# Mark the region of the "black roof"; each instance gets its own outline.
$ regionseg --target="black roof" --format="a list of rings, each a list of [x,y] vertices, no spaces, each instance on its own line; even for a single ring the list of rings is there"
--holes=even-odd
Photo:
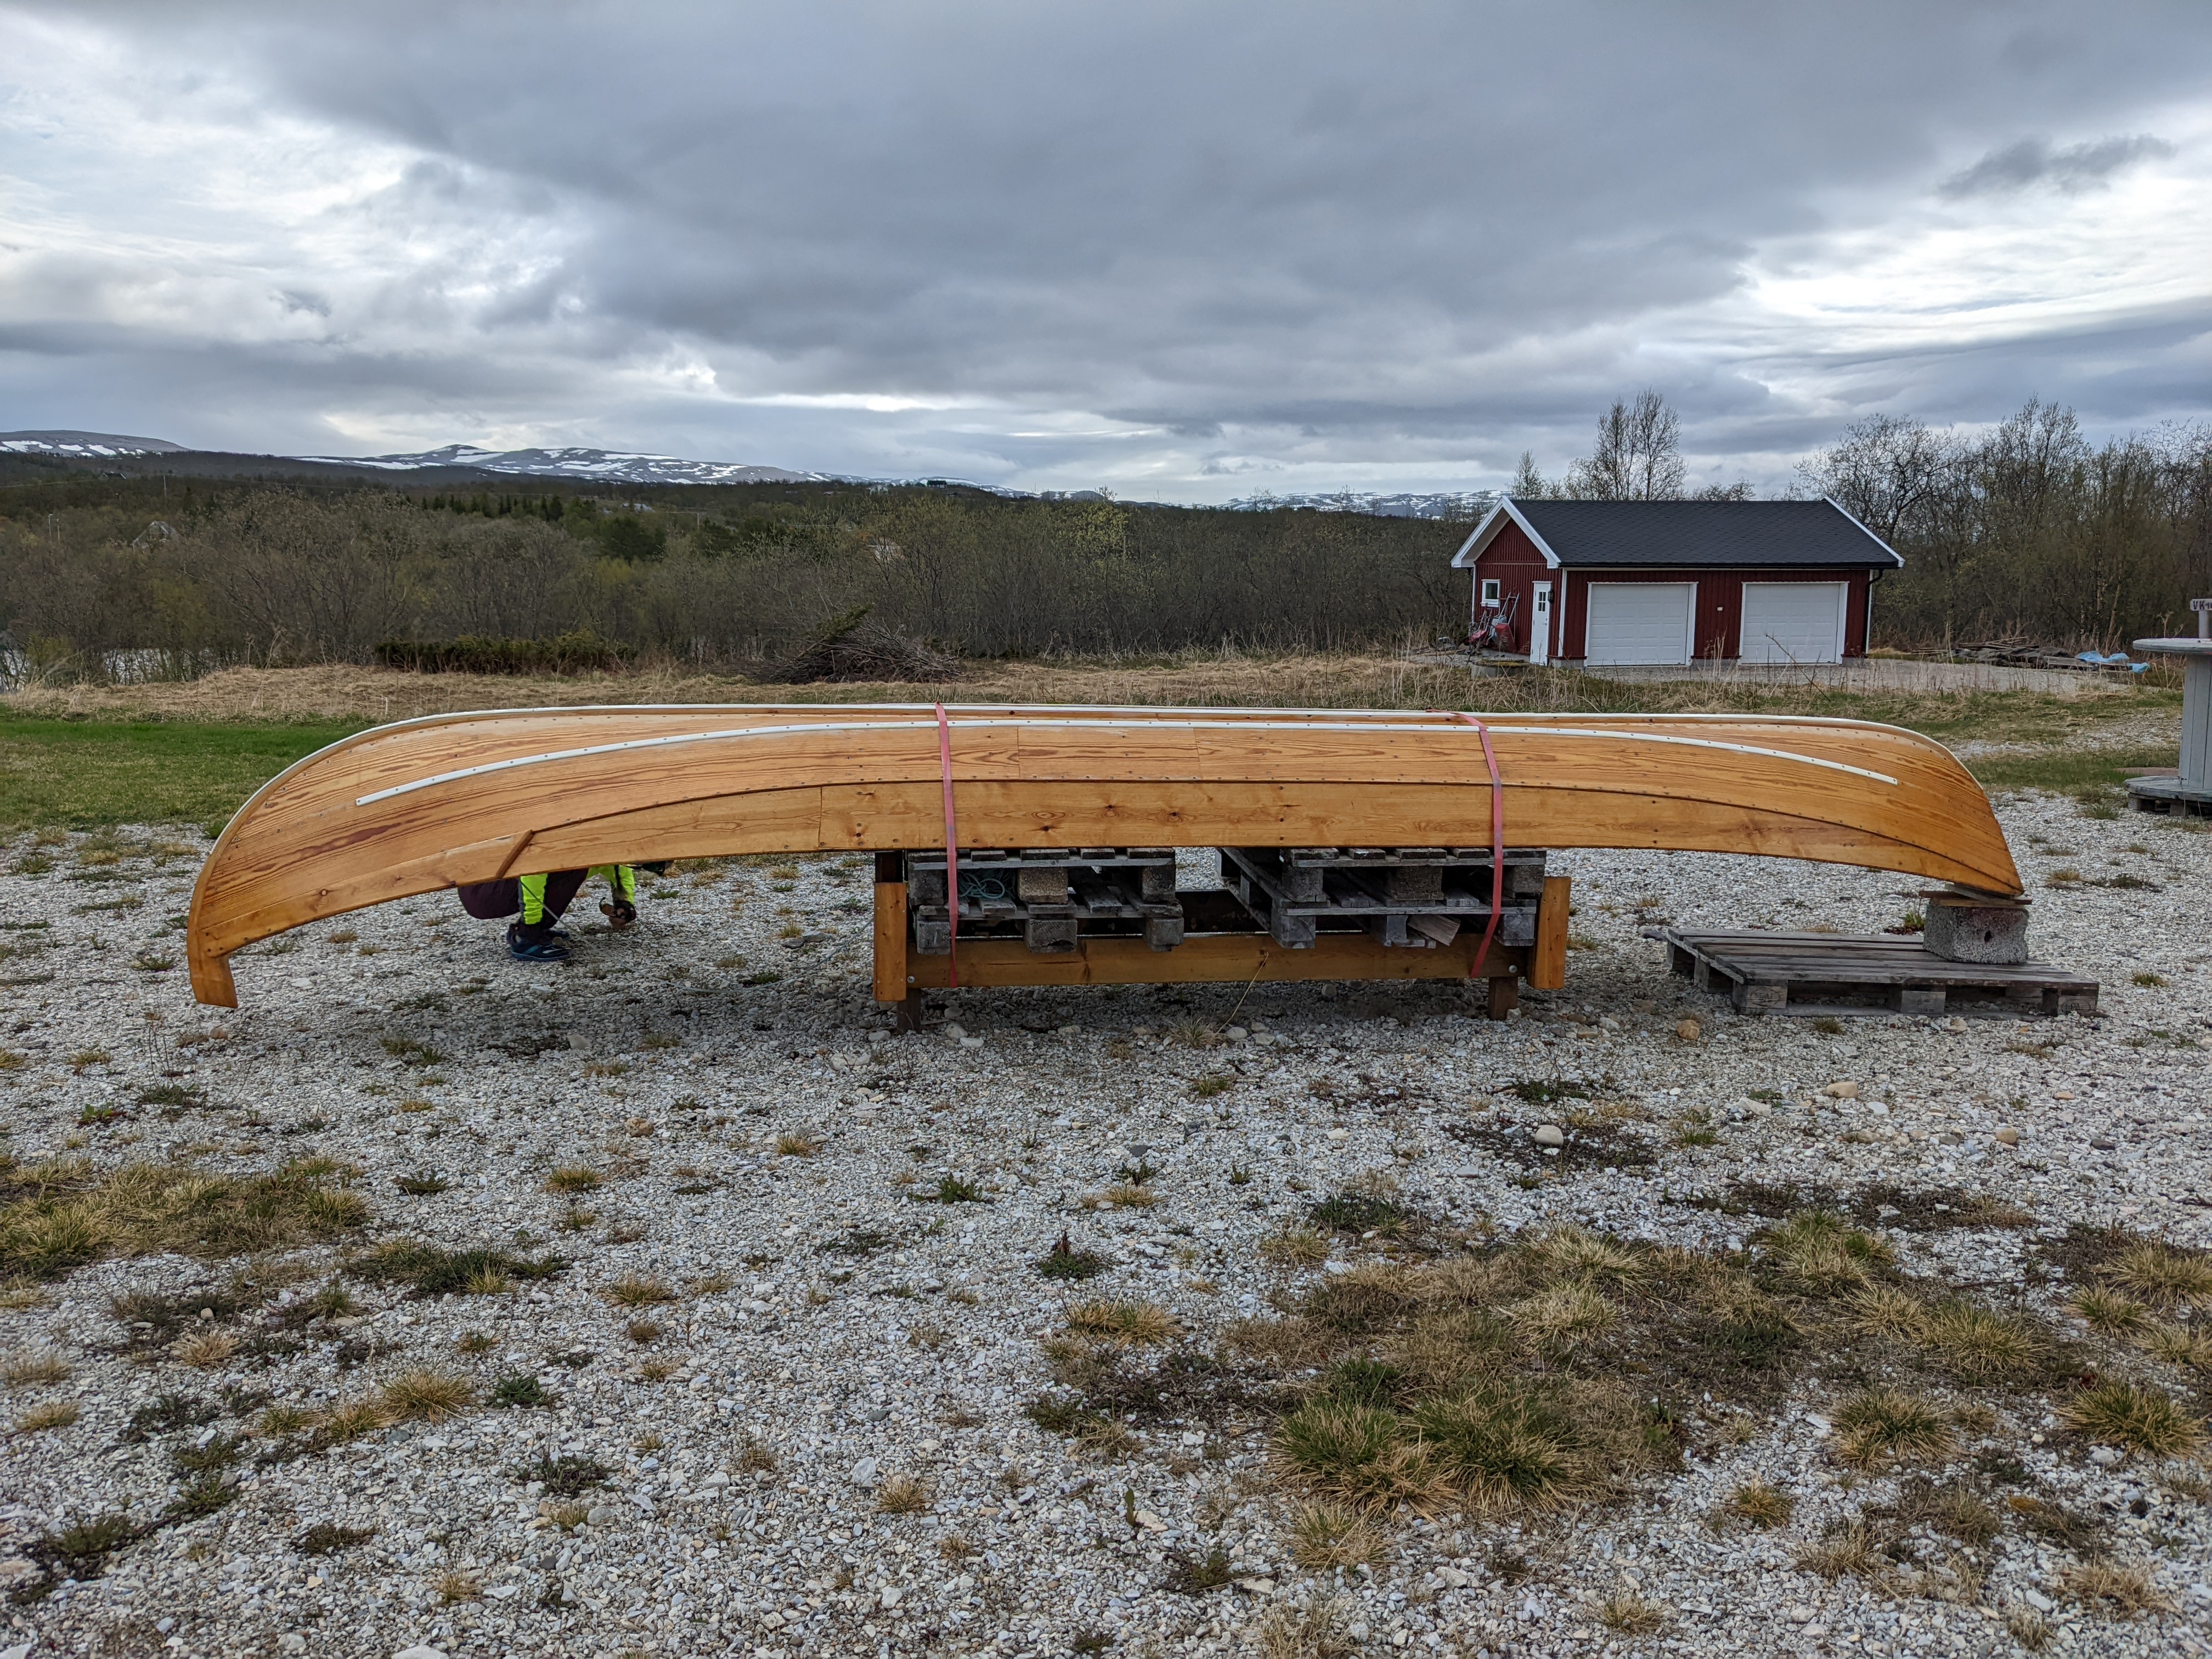
[[[1834,503],[1827,500],[1744,501],[1628,501],[1515,498],[1510,502],[1564,566],[1901,566],[1902,559]]]

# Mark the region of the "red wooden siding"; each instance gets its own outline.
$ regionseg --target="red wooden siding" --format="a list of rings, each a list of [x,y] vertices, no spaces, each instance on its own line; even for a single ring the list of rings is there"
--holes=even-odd
[[[1560,580],[1564,573],[1548,568],[1543,556],[1525,532],[1516,524],[1507,521],[1480,556],[1472,574],[1475,623],[1480,624],[1483,617],[1480,603],[1482,580],[1492,578],[1501,582],[1501,600],[1513,605],[1513,595],[1519,595],[1515,611],[1517,637],[1514,648],[1524,653],[1528,650],[1528,624],[1533,613],[1533,589],[1536,582],[1549,580],[1553,584],[1554,617],[1557,614]]]
[[[1533,583],[1547,580],[1553,583],[1555,613],[1559,619],[1553,657],[1576,661],[1585,657],[1589,586],[1592,581],[1697,582],[1695,653],[1699,659],[1734,659],[1739,653],[1744,581],[1844,581],[1849,583],[1843,655],[1847,659],[1864,656],[1867,647],[1870,574],[1865,568],[1739,567],[1697,568],[1650,567],[1547,570],[1541,554],[1517,525],[1507,524],[1479,557],[1472,573],[1478,602],[1483,579],[1500,580],[1502,594],[1520,593],[1518,617],[1523,629],[1515,648],[1526,652],[1525,624],[1531,612]]]

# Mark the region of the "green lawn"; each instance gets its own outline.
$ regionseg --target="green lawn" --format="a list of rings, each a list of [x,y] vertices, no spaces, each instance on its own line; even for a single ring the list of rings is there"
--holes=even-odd
[[[2134,748],[2096,749],[2053,749],[2038,752],[1991,754],[1968,760],[1968,768],[1987,791],[2029,788],[2076,794],[2118,789],[2130,771],[2175,765],[2179,756],[2176,745],[2162,744]]]
[[[11,718],[0,714],[0,830],[52,826],[84,830],[122,823],[196,823],[216,830],[257,787],[296,760],[369,724],[365,721],[305,724],[197,724]]]
[[[367,719],[301,723],[210,722],[15,717],[0,712],[0,831],[52,825],[83,830],[122,823],[192,823],[216,828],[262,783],[301,757],[374,723]],[[2089,706],[2032,694],[1972,693],[1926,696],[1847,695],[1810,688],[1742,696],[1747,711],[1836,714],[1893,721],[1951,742],[1977,738],[2038,744],[2038,750],[1977,757],[1969,766],[1988,789],[2036,787],[2069,793],[2096,792],[2117,786],[2125,769],[2173,763],[2171,747],[2101,749],[2070,746],[2068,740],[2118,714],[2179,703],[2179,694],[2143,687],[2132,699]],[[1680,702],[1690,691],[1670,686],[1636,689],[1623,700],[1629,705]]]

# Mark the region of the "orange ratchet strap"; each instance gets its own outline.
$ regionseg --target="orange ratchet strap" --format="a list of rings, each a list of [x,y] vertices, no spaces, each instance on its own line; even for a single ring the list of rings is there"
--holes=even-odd
[[[957,988],[957,941],[959,907],[957,842],[957,839],[948,718],[944,704],[934,705],[939,740],[951,931],[948,940],[948,988]]]

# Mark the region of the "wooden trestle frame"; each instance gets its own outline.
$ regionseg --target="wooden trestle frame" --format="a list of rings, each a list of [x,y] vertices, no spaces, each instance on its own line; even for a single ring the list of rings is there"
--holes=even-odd
[[[1287,948],[1260,929],[1188,933],[1171,951],[1154,951],[1142,937],[1082,937],[1071,952],[1039,953],[1013,939],[962,939],[957,945],[957,972],[962,988],[1061,987],[1110,984],[1356,981],[1483,980],[1489,1017],[1500,1019],[1517,1004],[1520,981],[1543,990],[1564,987],[1572,886],[1566,877],[1547,877],[1537,908],[1535,942],[1526,948],[1492,944],[1477,963],[1481,930],[1466,929],[1449,945],[1419,949],[1386,948],[1363,933],[1322,933],[1311,946]],[[901,1005],[902,1024],[918,1027],[923,994],[950,987],[952,955],[917,953],[911,949],[907,888],[898,854],[878,854],[873,911],[873,995],[878,1001]]]

